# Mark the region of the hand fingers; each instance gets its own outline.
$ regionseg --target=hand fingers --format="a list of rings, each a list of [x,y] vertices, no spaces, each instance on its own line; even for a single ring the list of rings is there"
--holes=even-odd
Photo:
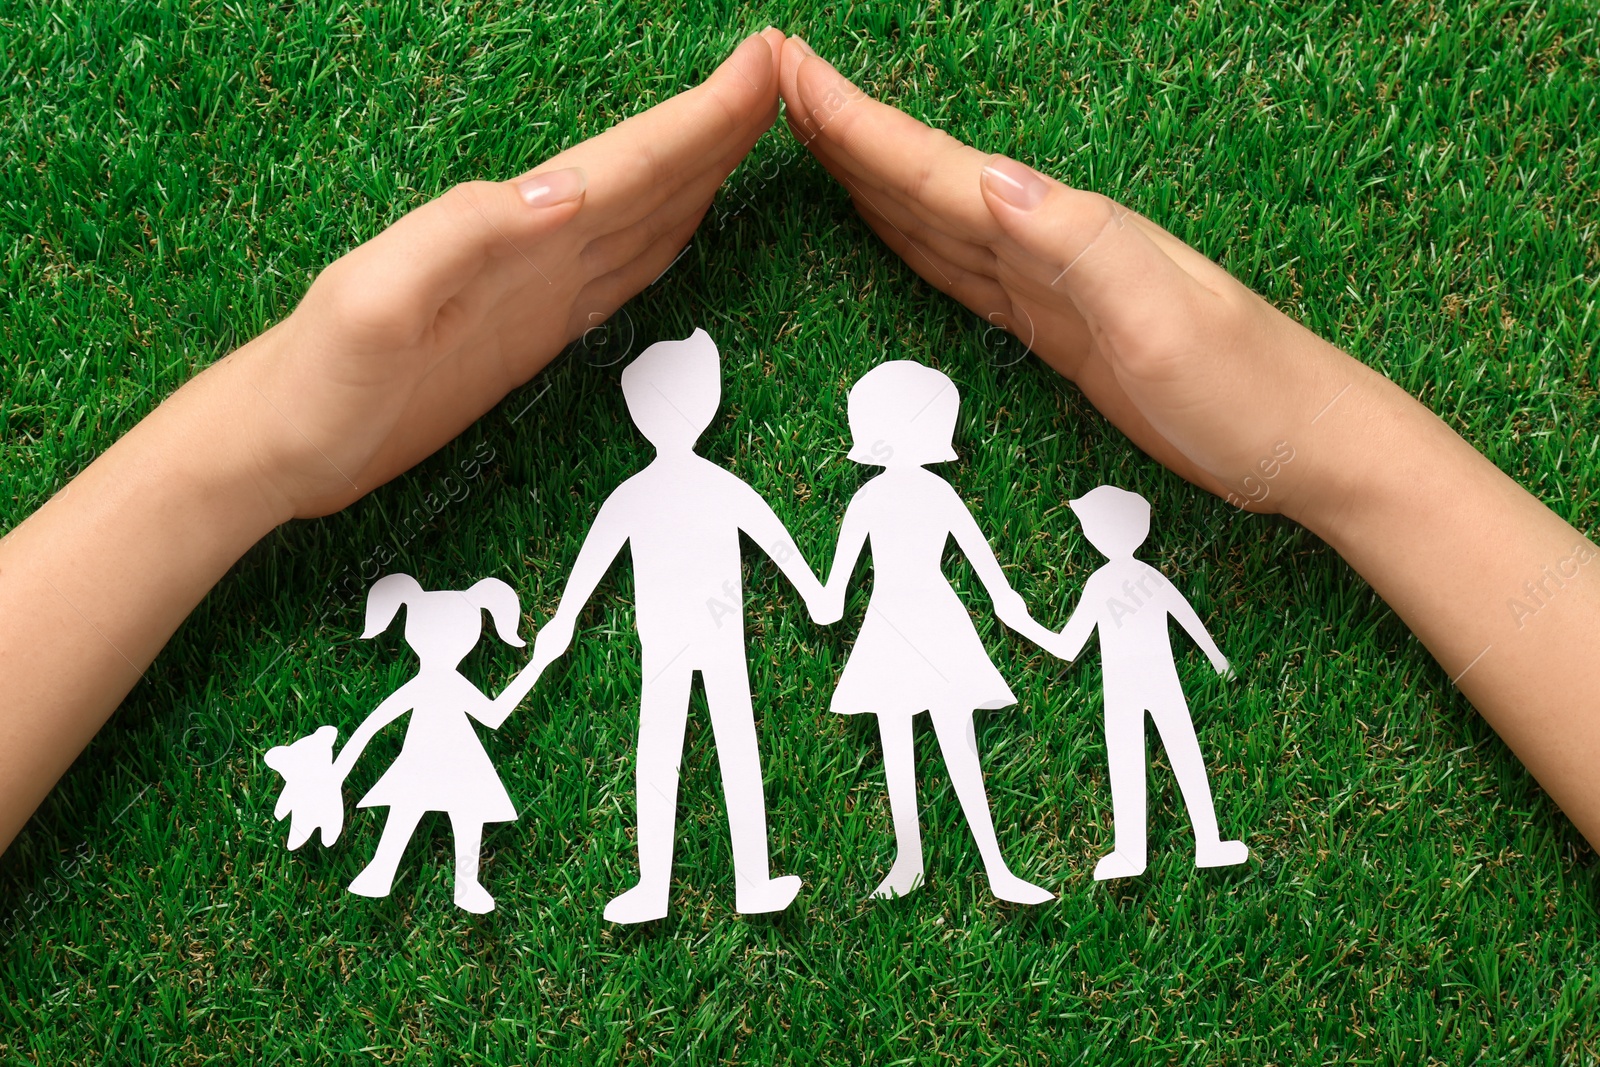
[[[984,243],[998,235],[997,227],[974,188],[987,156],[960,141],[868,96],[815,54],[800,39],[791,39],[784,47],[780,77],[791,130],[820,157],[894,196],[945,231],[970,242]]]
[[[803,144],[807,137],[795,127],[794,118],[798,110],[798,94],[795,75],[801,60],[814,53],[803,39],[791,36],[782,45],[779,55],[779,93],[787,108],[786,119],[790,130]]]
[[[890,225],[884,217],[878,214],[863,212],[862,217],[869,227],[924,280],[991,322],[1003,325],[1010,320],[1012,305],[1009,295],[995,279],[968,270],[928,249],[914,245],[904,233]]]
[[[987,157],[959,141],[869,97],[812,53],[802,40],[791,38],[783,48],[779,90],[786,103],[791,130],[850,192],[864,219],[923,277],[994,323],[1002,325],[1031,346],[1036,337],[1029,321],[1016,313],[996,251],[1007,245],[1004,232],[985,203],[980,180]],[[1068,305],[1062,315],[1081,332],[1081,321]],[[946,265],[955,264],[963,273],[951,273]],[[983,278],[999,280],[1001,285],[984,284]]]
[[[531,172],[581,165],[591,178],[584,214],[605,232],[629,225],[650,213],[690,179],[709,171],[727,155],[728,145],[748,139],[751,143],[771,123],[776,105],[777,53],[783,36],[775,30],[748,38],[705,82],[560,153]]]
[[[1197,282],[1218,295],[1238,287],[1239,283],[1224,269],[1146,217],[1122,207],[1124,222],[1137,228],[1169,259]],[[993,244],[997,257],[1005,260],[1031,279],[1042,277],[1047,287],[1059,275],[1060,261],[1059,250],[1052,249],[1049,260],[1039,258],[1041,250],[1037,245],[1023,245],[1005,234]],[[991,179],[986,176],[981,181],[987,184]]]
[[[1033,282],[1045,284],[1073,302],[1095,333],[1106,341],[1112,354],[1183,352],[1191,348],[1192,338],[1177,339],[1169,346],[1152,335],[1169,324],[1181,329],[1198,320],[1197,299],[1203,290],[1129,216],[1129,211],[1105,197],[1065,186],[1005,157],[995,155],[983,172],[982,194],[1007,239],[1035,262]],[[1157,343],[1135,344],[1140,339]]]
[[[828,170],[850,190],[859,208],[864,202],[909,238],[899,243],[907,260],[926,278],[929,266],[914,262],[931,247],[971,270],[984,260],[977,250],[986,247],[999,259],[994,273],[1007,287],[1018,281],[1029,294],[1044,299],[1071,296],[1060,287],[1068,260],[1057,241],[1066,236],[1059,229],[1020,237],[1016,214],[1004,219],[993,207],[991,179],[982,177],[988,159],[976,150],[864,94],[795,37],[784,44],[779,73],[779,90],[789,109],[790,128]],[[1078,215],[1098,205],[1121,227],[1130,227],[1128,248],[1140,237],[1164,272],[1175,269],[1220,296],[1238,288],[1227,272],[1153,223],[1088,192],[1070,190],[1080,199]],[[1088,248],[1094,235],[1081,238],[1078,248]],[[1101,270],[1095,278],[1115,277]],[[963,244],[974,251],[957,253]],[[911,216],[923,224],[914,228]]]
[[[705,208],[725,179],[745,157],[763,130],[751,128],[743,139],[737,141],[711,166],[682,185],[654,210],[629,226],[595,238],[582,253],[586,277],[596,278],[616,270],[654,243],[661,234],[677,228],[687,215],[702,216]]]
[[[846,180],[843,184],[850,190],[856,209],[863,217],[872,216],[900,233],[910,245],[915,256],[933,256],[952,262],[970,272],[992,278],[997,276],[996,256],[988,247],[963,241],[929,224],[919,215],[890,194],[852,180]]]
[[[665,230],[677,230],[686,211],[700,218],[706,202],[773,120],[776,113],[776,48],[782,37],[772,30],[766,37],[750,37],[704,84],[615,127],[544,164],[521,182],[540,182],[561,160],[584,159],[596,171],[583,200],[582,220],[592,220],[602,235],[573,246],[570,254],[583,260],[583,280],[607,274],[651,244]],[[766,70],[765,100],[759,95],[746,99],[760,106],[751,116],[741,114],[730,98],[749,85],[748,74]],[[555,269],[522,255],[527,264],[513,263],[523,284],[540,286],[557,279]],[[641,174],[682,163],[681,169],[646,189],[640,182]],[[603,210],[606,200],[614,202],[630,185],[634,187],[625,208]],[[693,155],[708,145],[710,151],[703,159]]]
[[[656,237],[652,243],[616,270],[589,283],[574,300],[568,335],[571,340],[583,336],[585,331],[604,322],[629,299],[656,280],[675,260],[687,245],[711,203],[709,197],[696,210],[689,212],[672,228]]]
[[[1128,218],[1141,229],[1164,254],[1202,285],[1220,295],[1226,290],[1236,288],[1241,284],[1221,266],[1146,217],[1135,212],[1130,212]]]
[[[913,219],[922,232],[942,234],[950,243],[967,246],[976,255],[986,255],[992,258],[992,238],[972,234],[971,229],[923,200],[907,199],[895,190],[879,184],[875,175],[852,170],[847,159],[813,141],[813,156],[849,192],[859,208],[864,200],[876,211],[899,220],[903,217]],[[981,194],[975,191],[972,196],[973,203],[981,203]]]
[[[995,256],[987,245],[967,241],[946,231],[941,224],[943,220],[928,217],[925,205],[908,203],[865,177],[851,172],[831,153],[815,152],[817,160],[850,193],[853,204],[861,215],[875,215],[903,234],[914,250],[928,244],[936,254],[974,272],[995,276]]]
[[[797,99],[811,114],[790,112],[790,127],[836,179],[856,193],[863,184],[875,190],[874,201],[881,206],[893,201],[920,218],[930,228],[975,245],[1003,246],[1003,235],[993,224],[993,215],[978,208],[982,194],[976,181],[987,161],[977,150],[894,109],[871,99],[821,61],[806,62],[802,76],[798,59],[792,58],[804,45],[793,38],[785,47],[785,63],[779,78],[787,99]],[[1225,270],[1150,220],[1130,212],[1126,217],[1187,273],[1216,293],[1237,283]]]
[[[960,242],[940,232],[931,230],[886,195],[880,202],[888,212],[871,209],[857,200],[857,210],[873,231],[925,280],[970,309],[990,324],[1012,333],[1031,351],[1042,341],[1043,314],[1036,314],[1019,305],[1015,283],[988,249]],[[1066,377],[1074,378],[1088,343],[1088,328],[1069,302],[1057,300],[1049,316],[1049,345],[1039,352],[1042,358]]]
[[[789,127],[843,183],[847,175],[885,191],[933,226],[973,243],[991,243],[999,236],[990,213],[982,210],[973,189],[988,160],[981,152],[868,96],[808,49],[803,39],[791,38],[783,47],[779,89],[789,107]],[[1179,266],[1210,288],[1233,281],[1226,271],[1146,218],[1131,214],[1130,219]]]
[[[489,255],[514,252],[525,259],[528,243],[557,230],[581,210],[609,231],[635,222],[675,194],[683,183],[719,183],[771,122],[776,108],[776,62],[781,33],[749,37],[704,83],[560,155],[515,182],[467,182],[410,214],[325,272],[319,290],[333,293],[341,321],[379,343],[406,344],[430,325],[439,308],[476,274]],[[728,152],[730,140],[744,151]]]
[[[476,275],[480,266],[492,256],[518,252],[522,247],[560,229],[576,215],[584,201],[586,180],[583,170],[571,168],[542,173],[537,179],[520,182],[466,182],[416,209],[324,270],[313,289],[329,300],[342,325],[376,341],[407,345],[432,324],[438,309]]]

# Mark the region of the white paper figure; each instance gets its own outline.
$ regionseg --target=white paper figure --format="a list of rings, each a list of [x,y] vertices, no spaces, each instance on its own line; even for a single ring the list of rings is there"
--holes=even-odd
[[[402,854],[424,812],[441,810],[449,815],[456,847],[454,903],[472,913],[492,911],[495,901],[477,879],[483,824],[517,819],[515,809],[468,717],[496,729],[505,719],[504,711],[455,669],[481,637],[483,610],[489,611],[501,640],[520,648],[524,643],[517,634],[520,610],[516,593],[505,582],[488,577],[464,591],[424,591],[411,575],[392,574],[381,578],[369,591],[364,639],[383,633],[403,604],[407,610],[404,638],[421,659],[421,671],[380,704],[356,730],[335,761],[331,754],[337,730],[329,725],[294,743],[269,750],[264,761],[286,779],[275,817],[291,814],[289,848],[296,848],[321,826],[324,846],[336,839],[343,821],[341,786],[373,735],[406,712],[411,713],[401,753],[357,807],[389,806],[389,815],[374,858],[349,886],[351,892],[370,897],[388,896]]]
[[[990,661],[965,608],[941,572],[946,541],[953,536],[995,603],[997,616],[1025,637],[1054,646],[1058,636],[1032,621],[1022,600],[1010,587],[986,539],[954,488],[923,465],[956,459],[952,439],[959,407],[959,391],[943,373],[912,361],[892,361],[870,370],[851,389],[847,410],[853,441],[850,460],[886,468],[857,492],[847,507],[819,621],[834,622],[843,615],[845,590],[865,542],[871,538],[874,583],[864,622],[832,700],[832,711],[844,714],[875,713],[880,724],[886,777],[897,841],[897,859],[874,895],[881,897],[909,894],[924,876],[914,772],[913,717],[928,710],[952,781],[980,851],[996,898],[1034,905],[1053,899],[1052,893],[1013,874],[1002,857],[991,818],[973,727],[974,709],[997,709],[1015,703],[1015,695]]]
[[[264,755],[264,762],[286,780],[273,817],[281,821],[287,814],[291,819],[287,847],[291,850],[298,849],[317,830],[321,830],[321,842],[324,847],[332,845],[340,834],[345,819],[341,792],[342,778],[335,775],[332,747],[337,738],[337,728],[324,725],[311,734],[289,745],[273,747]]]
[[[508,713],[544,668],[570,646],[577,615],[624,544],[630,546],[635,574],[643,675],[636,781],[640,882],[605,906],[606,920],[632,924],[662,918],[667,914],[679,772],[693,673],[700,672],[709,705],[730,826],[736,881],[736,909],[742,913],[778,912],[790,904],[802,883],[798,876],[771,878],[762,780],[746,661],[739,532],[743,531],[770,555],[811,606],[822,589],[783,526],[760,495],[728,471],[695,454],[693,446],[720,406],[720,370],[716,345],[702,329],[686,339],[653,344],[622,372],[622,386],[632,420],[658,451],[655,460],[608,496],[583,544],[554,617],[538,634],[532,662],[499,700]]]
[[[1105,484],[1069,502],[1091,544],[1110,560],[1088,578],[1080,602],[1062,632],[1057,654],[1071,661],[1080,653],[1092,631],[1099,630],[1104,682],[1104,716],[1115,831],[1114,850],[1099,861],[1093,876],[1098,880],[1142,875],[1147,863],[1147,770],[1144,713],[1154,720],[1195,830],[1197,867],[1220,867],[1246,862],[1250,851],[1241,841],[1221,841],[1207,775],[1190,713],[1175,666],[1167,619],[1173,617],[1206,654],[1218,674],[1230,675],[1229,664],[1188,601],[1158,570],[1132,557],[1149,533],[1151,506],[1142,496]]]

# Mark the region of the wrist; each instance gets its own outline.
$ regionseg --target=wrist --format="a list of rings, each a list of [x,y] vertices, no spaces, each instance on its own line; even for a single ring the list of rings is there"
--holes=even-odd
[[[1298,492],[1284,502],[1283,514],[1306,527],[1340,552],[1379,516],[1389,516],[1408,506],[1419,480],[1431,481],[1440,475],[1441,452],[1450,452],[1451,444],[1466,447],[1431,411],[1387,378],[1347,355],[1346,381],[1334,402],[1318,415],[1302,449],[1304,481]]]
[[[1172,381],[1160,380],[1168,395],[1157,393],[1147,416],[1177,456],[1156,457],[1242,511],[1282,514],[1316,531],[1337,509],[1366,490],[1374,458],[1383,456],[1383,442],[1421,406],[1382,376],[1250,293],[1236,313],[1225,319],[1220,336],[1226,339],[1200,374],[1176,374]]]
[[[251,348],[270,336],[266,335],[201,372],[171,396],[125,440],[171,505],[214,534],[221,544],[237,546],[239,554],[294,515],[293,502],[283,494],[264,458],[273,452],[262,445],[263,423],[260,398],[251,388],[244,366]]]

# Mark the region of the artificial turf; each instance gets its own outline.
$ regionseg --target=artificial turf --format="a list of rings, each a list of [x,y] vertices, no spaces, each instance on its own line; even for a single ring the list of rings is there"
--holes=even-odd
[[[1600,1054],[1595,856],[1392,613],[1328,548],[1290,522],[1246,515],[1178,480],[1133,448],[1063,379],[929,287],[879,244],[780,124],[732,178],[682,260],[611,323],[417,469],[335,517],[286,526],[254,549],[205,601],[0,863],[0,1056],[7,1062],[507,1062],[1594,1063]],[[1596,529],[1600,251],[1600,18],[1589,3],[1086,3],[1067,5],[410,4],[0,3],[0,528],[15,525],[191,374],[288,312],[320,266],[455,180],[509,175],[697,81],[745,34],[769,23],[798,32],[872,91],[975,144],[1012,155],[1148,213],[1315,330],[1396,379],[1580,530]],[[1064,668],[998,626],[964,562],[947,566],[1021,704],[978,717],[990,797],[1012,866],[1062,895],[1036,910],[993,901],[929,730],[917,736],[929,884],[902,902],[866,902],[894,849],[873,724],[825,711],[865,601],[862,572],[843,625],[818,629],[769,562],[747,552],[748,629],[776,870],[806,877],[798,903],[780,917],[738,917],[713,745],[698,694],[687,739],[672,917],[640,930],[607,926],[599,909],[633,879],[631,754],[640,681],[628,568],[615,568],[585,615],[572,653],[486,744],[522,814],[486,836],[484,877],[499,910],[477,919],[450,904],[451,840],[443,818],[427,820],[387,901],[343,892],[374,846],[382,812],[355,812],[336,846],[287,852],[262,751],[332,721],[346,734],[414,665],[397,632],[360,642],[362,590],[379,570],[403,569],[442,589],[496,574],[519,589],[531,626],[546,620],[602,495],[647,459],[617,388],[629,353],[705,325],[723,351],[725,408],[702,447],[765,493],[815,565],[830,558],[839,515],[868,472],[844,460],[847,386],[883,358],[914,358],[942,367],[962,387],[961,460],[946,467],[1037,616],[1059,627],[1096,557],[1063,501],[1105,480],[1142,492],[1156,504],[1147,553],[1190,596],[1240,673],[1223,684],[1185,641],[1180,659],[1224,818],[1254,849],[1248,869],[1195,871],[1188,824],[1159,754],[1152,780],[1152,862],[1145,878],[1101,885],[1089,873],[1111,839],[1095,658]],[[524,656],[486,638],[466,668],[484,686],[502,685]],[[356,769],[347,802],[373,781],[399,746],[396,724]]]

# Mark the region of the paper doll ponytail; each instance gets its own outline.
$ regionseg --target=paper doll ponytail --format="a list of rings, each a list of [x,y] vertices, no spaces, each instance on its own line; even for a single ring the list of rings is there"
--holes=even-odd
[[[414,604],[424,594],[420,584],[410,574],[394,573],[382,577],[369,589],[365,627],[362,637],[368,639],[375,637],[389,627],[402,604]]]
[[[364,638],[374,638],[388,628],[402,605],[408,607],[407,640],[420,653],[426,648],[437,647],[437,635],[462,634],[470,626],[470,639],[457,657],[471,647],[481,632],[481,611],[488,610],[501,640],[516,647],[526,644],[518,635],[521,612],[519,599],[513,588],[499,579],[485,578],[464,591],[425,591],[414,577],[402,572],[382,576],[369,590]]]
[[[488,611],[495,624],[496,631],[503,641],[515,647],[523,647],[525,643],[518,634],[521,613],[519,599],[515,591],[504,581],[491,577],[482,579],[461,594],[477,608]]]

